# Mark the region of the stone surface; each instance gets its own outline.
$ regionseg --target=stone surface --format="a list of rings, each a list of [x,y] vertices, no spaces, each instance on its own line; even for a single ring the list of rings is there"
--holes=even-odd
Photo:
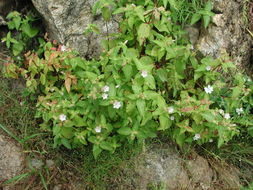
[[[185,160],[185,165],[191,177],[191,180],[193,184],[194,189],[200,189],[207,190],[212,188],[213,184],[212,177],[213,179],[214,174],[213,170],[210,167],[207,160],[200,156],[195,153],[192,153],[191,158],[191,160]]]
[[[210,55],[214,57],[219,57],[224,51],[228,53],[232,58],[235,63],[239,66],[249,66],[251,54],[251,49],[252,41],[250,36],[245,27],[242,7],[243,1],[239,0],[214,0],[214,12],[217,13],[212,19],[212,23],[208,27],[207,29],[201,29],[200,33],[201,33],[200,37],[196,43],[196,48],[204,55]]]
[[[190,183],[190,181],[186,170],[183,169],[183,162],[181,158],[175,152],[171,147],[167,146],[167,147],[157,148],[159,147],[152,148],[151,151],[148,151],[141,156],[141,162],[136,163],[137,167],[136,170],[138,175],[140,176],[139,181],[140,189],[147,189],[148,185],[155,184],[164,184],[167,189],[175,190],[180,189],[187,189]]]
[[[0,135],[0,182],[6,180],[10,179],[15,176],[19,174],[22,170],[23,169],[23,165],[24,159],[22,153],[22,149],[15,144],[12,140],[8,139],[2,135]]]
[[[117,32],[118,25],[116,21],[113,20],[107,24],[103,21],[101,15],[92,16],[92,7],[96,1],[96,0],[38,0],[32,0],[33,4],[40,13],[44,19],[47,29],[51,38],[56,40],[60,43],[65,45],[80,52],[81,55],[88,57],[97,56],[101,50],[99,43],[102,39],[96,35],[84,36],[83,34],[88,24],[97,24],[101,28],[101,32],[105,35],[107,34],[107,27],[110,34],[111,33]]]
[[[206,159],[199,155],[193,151],[185,156],[187,157],[182,158],[182,153],[180,153],[175,149],[173,145],[168,145],[163,144],[162,146],[154,146],[149,148],[136,159],[135,172],[128,176],[133,176],[134,186],[137,189],[145,190],[152,186],[161,187],[165,187],[162,189],[171,190],[240,190],[240,180],[236,171],[230,166],[227,164],[225,168],[218,160],[210,162]]]

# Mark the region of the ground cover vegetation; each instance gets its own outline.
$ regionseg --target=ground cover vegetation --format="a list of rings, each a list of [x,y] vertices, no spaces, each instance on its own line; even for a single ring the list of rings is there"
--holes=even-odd
[[[156,0],[134,1],[128,0],[111,1],[99,0],[93,8],[93,14],[102,14],[106,23],[116,15],[121,15],[121,19],[118,34],[107,34],[101,45],[103,50],[99,58],[89,60],[79,57],[78,53],[56,42],[50,42],[45,34],[43,39],[34,25],[35,19],[31,16],[23,16],[15,11],[8,15],[8,27],[10,31],[3,40],[11,51],[13,60],[8,60],[3,69],[4,77],[15,78],[21,77],[25,79],[27,88],[21,97],[27,100],[24,96],[32,97],[32,102],[36,102],[36,117],[41,129],[47,131],[49,143],[52,142],[49,136],[53,136],[53,147],[63,146],[68,149],[83,150],[83,145],[89,145],[82,157],[85,161],[86,178],[93,188],[103,180],[108,181],[108,175],[116,162],[122,164],[122,159],[129,159],[131,154],[129,146],[135,146],[136,141],[142,143],[147,139],[156,137],[175,141],[181,148],[190,145],[200,145],[209,153],[221,158],[234,158],[235,165],[242,166],[242,159],[245,167],[252,166],[252,160],[247,156],[252,155],[252,140],[253,133],[252,110],[253,103],[252,96],[252,80],[237,69],[226,53],[217,59],[203,56],[192,47],[184,29],[185,25],[198,23],[207,28],[213,15],[211,1],[191,0]],[[9,132],[15,138],[23,143],[32,138],[38,139],[41,134],[37,130],[35,136],[29,129],[31,120],[24,116],[24,125],[19,129],[23,134],[18,138]],[[2,117],[8,119],[0,122],[7,125],[13,121],[13,125],[17,125],[11,116],[12,112],[26,114],[33,118],[33,113],[29,107],[23,108],[29,102],[23,101],[20,110],[10,109],[9,115]],[[90,24],[83,35],[88,35],[92,32],[102,35],[98,26]],[[8,102],[12,94],[0,94],[1,102]],[[91,148],[96,161],[88,156]],[[96,162],[100,167],[94,169],[90,163]],[[47,188],[47,182],[43,179],[42,185]],[[104,160],[99,158],[99,154],[103,154]],[[112,155],[102,152],[104,150],[109,151]],[[76,172],[80,172],[80,168],[76,168]],[[123,149],[128,153],[122,154]],[[19,100],[14,103],[20,104]],[[125,154],[126,158],[120,157]],[[65,163],[72,163],[61,160]]]
[[[155,1],[147,0],[134,2],[128,1],[98,1],[94,8],[94,15],[100,10],[105,22],[109,21],[113,15],[121,14],[120,33],[108,37],[103,43],[104,50],[99,59],[85,60],[63,45],[59,45],[40,39],[40,52],[30,51],[23,56],[23,62],[9,62],[6,66],[4,72],[6,76],[16,78],[20,76],[24,77],[29,92],[38,94],[36,117],[42,119],[40,126],[44,130],[53,132],[54,138],[54,146],[63,145],[69,149],[92,143],[95,158],[104,150],[112,152],[125,141],[131,142],[136,139],[141,142],[147,138],[155,137],[160,133],[167,134],[168,138],[173,139],[182,147],[185,143],[215,143],[220,147],[235,136],[244,133],[249,137],[253,133],[251,112],[252,106],[252,83],[250,79],[239,72],[226,54],[217,59],[198,56],[190,44],[180,23],[189,22],[193,24],[202,19],[203,27],[207,27],[213,14],[211,1],[206,2],[196,1]],[[5,39],[7,47],[12,48],[13,55],[17,56],[23,51],[28,38],[33,38],[39,32],[28,24],[32,19],[28,17],[23,18],[17,13],[12,13],[8,15],[9,20],[9,30],[21,31],[16,38],[23,39],[18,41],[11,37],[10,31]],[[99,28],[91,23],[85,32],[86,36],[90,32],[100,33]],[[186,5],[187,9],[181,8]]]

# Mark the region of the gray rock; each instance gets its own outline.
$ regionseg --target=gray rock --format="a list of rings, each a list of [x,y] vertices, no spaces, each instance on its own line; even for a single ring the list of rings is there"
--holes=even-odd
[[[224,52],[228,53],[231,57],[234,62],[239,66],[249,66],[251,53],[251,49],[252,41],[250,36],[246,30],[244,20],[242,7],[243,1],[231,0],[214,0],[214,11],[218,13],[212,18],[212,22],[206,30],[204,29],[201,30],[201,36],[197,42],[196,47],[204,56],[209,55],[215,57],[219,57]]]
[[[107,35],[107,30],[106,23],[102,19],[101,15],[92,16],[92,7],[97,0],[53,0],[55,1],[47,0],[32,0],[33,4],[43,17],[48,31],[51,38],[56,40],[60,43],[65,45],[70,48],[77,50],[82,56],[89,56],[87,57],[97,56],[101,50],[100,45],[101,37],[99,38],[95,35],[84,36],[83,34],[88,24],[95,23],[100,27],[103,35]],[[109,33],[113,33],[117,32],[118,25],[116,21],[113,20],[107,24]]]
[[[52,160],[46,160],[46,166],[50,169],[51,169],[55,166],[55,162]]]
[[[213,161],[208,160],[199,155],[193,151],[186,156],[188,157],[182,157],[182,154],[177,151],[173,145],[168,145],[163,144],[162,146],[158,145],[149,148],[135,159],[135,173],[132,171],[131,175],[128,176],[133,176],[133,185],[136,189],[145,190],[150,188],[148,187],[164,187],[161,189],[172,190],[233,190],[231,189],[239,190],[240,184],[240,179],[237,171],[230,169],[233,168],[226,163],[226,168],[221,162],[217,160]]]
[[[174,190],[181,189],[187,189],[190,184],[190,180],[186,171],[183,166],[183,161],[175,151],[172,147],[167,146],[165,147],[154,147],[143,154],[138,160],[139,160],[136,165],[136,173],[140,176],[138,182],[140,189],[147,189],[148,185],[155,184],[164,184],[166,187],[166,189]]]
[[[41,169],[44,164],[42,160],[36,159],[31,159],[30,162],[31,166],[36,169]]]
[[[13,142],[12,140],[8,139],[2,135],[0,135],[0,181],[2,181],[10,179],[17,175],[19,175],[23,168],[24,158],[22,153],[22,149]]]
[[[208,190],[211,189],[212,186],[214,173],[212,169],[211,169],[207,160],[200,156],[195,153],[192,153],[191,158],[192,156],[191,160],[185,160],[185,165],[191,177],[191,180],[195,187],[194,189]]]

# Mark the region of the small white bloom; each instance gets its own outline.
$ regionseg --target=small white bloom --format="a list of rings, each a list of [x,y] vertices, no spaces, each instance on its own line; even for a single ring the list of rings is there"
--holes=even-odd
[[[213,139],[210,139],[209,142],[212,143],[213,141]]]
[[[236,108],[236,111],[238,115],[241,115],[243,112],[243,108]]]
[[[246,80],[249,82],[253,81],[249,78]]]
[[[230,114],[229,113],[225,113],[224,116],[225,119],[230,119]]]
[[[174,112],[174,108],[172,107],[168,107],[167,110],[169,114],[172,114]]]
[[[145,78],[148,76],[148,72],[144,70],[142,72],[141,70],[141,75],[144,79]]]
[[[126,44],[128,43],[128,40],[127,40],[123,43]]]
[[[63,52],[67,50],[67,47],[63,45],[61,47],[61,51],[63,51]]]
[[[110,87],[106,85],[106,87],[105,85],[102,89],[103,92],[109,92],[110,88]]]
[[[207,66],[206,69],[206,71],[210,71],[211,70],[211,66]]]
[[[208,86],[204,88],[204,89],[207,94],[211,94],[213,91],[213,87],[209,85]]]
[[[119,88],[120,86],[121,85],[116,85],[116,88]]]
[[[113,103],[113,108],[118,109],[122,106],[121,103],[122,102],[116,101]]]
[[[67,116],[63,114],[62,113],[59,117],[60,121],[62,121],[62,122],[66,120]]]
[[[101,133],[101,126],[97,126],[95,129],[96,134],[97,133]]]
[[[103,94],[102,95],[103,100],[108,99],[108,94],[105,93]]]
[[[171,116],[170,119],[171,120],[173,121],[175,118],[174,116]]]
[[[224,115],[224,110],[220,109],[219,112],[221,115]]]
[[[195,137],[194,135],[193,140],[197,141],[198,140],[201,138],[200,134],[195,134]]]

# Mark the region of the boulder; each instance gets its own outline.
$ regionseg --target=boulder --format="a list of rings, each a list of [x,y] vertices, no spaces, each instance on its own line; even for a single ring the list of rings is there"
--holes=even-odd
[[[214,0],[214,6],[213,11],[217,14],[212,18],[212,22],[207,29],[201,28],[200,32],[200,36],[195,45],[196,49],[200,51],[204,56],[208,55],[212,56],[216,58],[220,56],[224,51],[229,54],[236,65],[246,68],[249,67],[251,56],[251,48],[252,42],[251,37],[249,33],[246,29],[247,25],[245,22],[245,12],[243,9],[243,5],[245,2],[241,0]]]
[[[135,170],[130,176],[132,176],[133,186],[137,189],[145,190],[149,188],[171,190],[240,190],[240,183],[239,172],[231,166],[218,160],[211,160],[207,159],[193,151],[186,154],[183,154],[175,148],[175,145],[163,143],[163,145],[154,145],[150,147],[147,147],[146,151],[140,154],[135,160]]]
[[[84,32],[89,24],[97,24],[101,30],[102,36],[106,36],[108,31],[108,33],[113,33],[117,32],[118,27],[118,23],[113,19],[107,23],[102,19],[101,15],[92,15],[92,8],[96,1],[96,0],[37,0],[32,0],[35,7],[43,17],[47,30],[51,39],[57,40],[61,44],[63,44],[72,49],[76,50],[83,56],[90,58],[94,56],[98,56],[101,51],[100,43],[102,38],[95,35],[84,36]]]

